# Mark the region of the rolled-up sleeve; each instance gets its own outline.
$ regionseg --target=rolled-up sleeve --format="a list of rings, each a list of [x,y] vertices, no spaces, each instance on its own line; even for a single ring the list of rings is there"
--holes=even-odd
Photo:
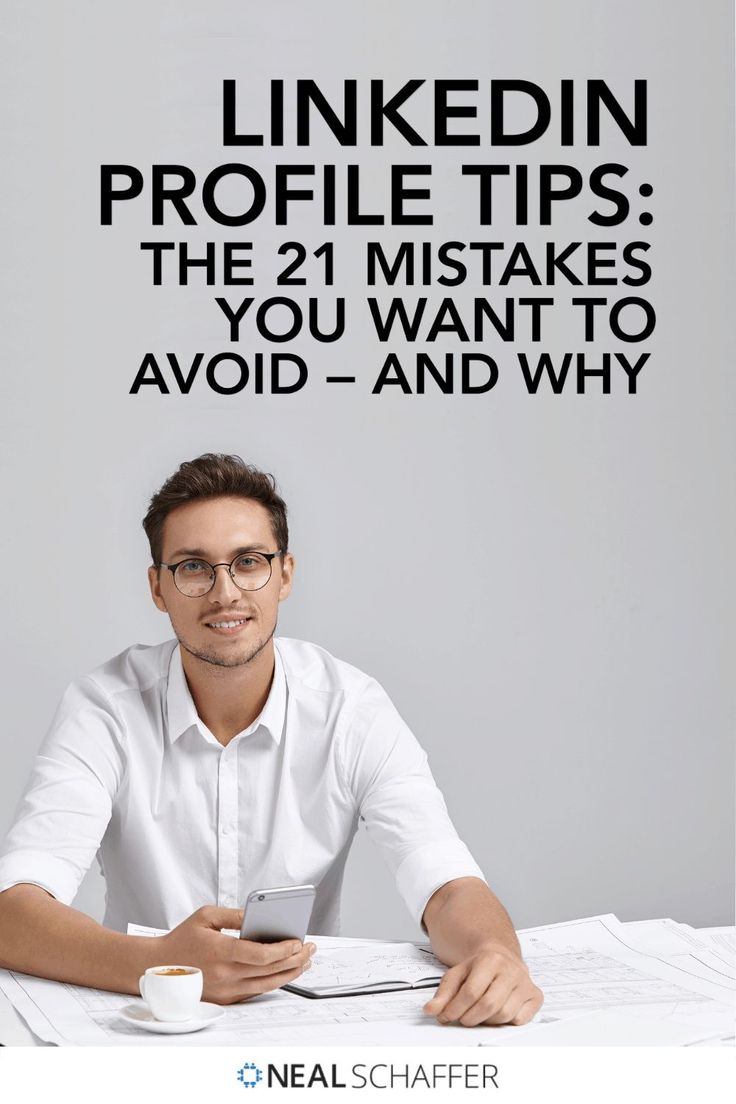
[[[356,804],[370,837],[375,841],[394,876],[400,895],[419,926],[427,903],[437,888],[456,878],[471,876],[485,880],[484,875],[465,844],[460,840],[449,816],[444,799],[432,776],[425,753],[380,685],[372,680],[360,696],[341,733],[339,743],[346,786]]]
[[[82,880],[96,854],[110,819],[113,801],[124,772],[120,727],[111,701],[92,679],[84,677],[68,688],[35,760],[26,790],[18,806],[13,824],[0,849],[0,892],[18,883],[31,883],[42,887],[63,903],[71,904]]]

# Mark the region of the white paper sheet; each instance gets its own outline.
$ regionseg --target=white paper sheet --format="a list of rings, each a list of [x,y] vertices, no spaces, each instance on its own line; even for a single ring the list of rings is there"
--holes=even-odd
[[[713,971],[692,954],[670,955],[653,953],[654,947],[644,954],[637,949],[635,933],[629,934],[626,926],[609,914],[526,930],[518,933],[524,956],[533,973],[532,961],[546,955],[565,953],[572,955],[596,954],[605,956],[607,963],[583,958],[577,966],[582,971],[577,977],[586,984],[575,993],[575,976],[570,973],[559,979],[566,991],[559,994],[567,1005],[601,1007],[627,1003],[638,1004],[706,997],[732,1007],[736,984],[726,976],[714,976]],[[547,1004],[552,993],[548,980],[547,996]],[[540,962],[533,968],[541,968],[544,978],[544,963]],[[571,958],[570,970],[577,968]],[[555,978],[554,989],[559,985]]]
[[[302,1044],[349,1045],[371,1041],[383,1045],[425,1044],[464,1045],[499,1042],[503,1033],[527,1030],[515,1027],[470,1029],[439,1025],[421,1010],[430,996],[427,990],[313,1001],[280,991],[226,1008],[224,1017],[207,1029],[187,1035],[166,1036],[146,1033],[118,1015],[122,1007],[136,1001],[130,996],[50,982],[20,974],[13,974],[11,987],[0,971],[0,987],[21,996],[24,1017],[35,1033],[53,1043],[79,1045],[240,1045],[247,1042],[256,1045]]]
[[[720,976],[714,981],[713,971],[690,952],[694,949],[676,930],[674,920],[658,934],[659,921],[623,924],[610,914],[518,932],[523,952],[531,972],[545,992],[544,1011],[561,1019],[586,1010],[590,1012],[613,1010],[652,1024],[676,1021],[692,1029],[690,1040],[694,1045],[707,1040],[718,1046],[730,1043],[734,1034],[734,986],[730,979]],[[636,949],[640,945],[647,948],[646,954]]]
[[[732,981],[713,983],[710,968],[698,963],[682,932],[664,930],[660,945],[652,941],[660,921],[634,931],[610,915],[526,930],[518,934],[532,975],[545,991],[545,1005],[534,1023],[525,1027],[475,1028],[440,1026],[422,1011],[431,989],[314,1001],[279,991],[227,1008],[221,1021],[197,1033],[180,1036],[149,1035],[124,1020],[118,1012],[134,998],[0,971],[0,986],[39,1037],[55,1044],[92,1045],[205,1045],[278,1044],[485,1045],[519,1044],[543,1045],[542,1033],[551,1025],[570,1020],[566,1028],[556,1027],[557,1037],[588,1039],[607,1033],[609,1045],[629,1033],[629,1019],[642,1039],[664,1040],[681,1045],[724,1042],[733,1031]],[[317,937],[318,948],[373,945],[391,952],[391,945],[366,940],[333,940]],[[648,939],[646,955],[635,948],[640,943]],[[617,1022],[621,1031],[611,1031]]]
[[[637,1018],[615,1010],[603,1010],[591,1014],[560,1020],[555,1023],[538,1027],[524,1035],[504,1040],[504,1045],[519,1046],[641,1046],[689,1045],[695,1042],[693,1026],[679,1021]]]
[[[732,991],[736,992],[736,948],[734,944],[733,929],[720,929],[714,937],[710,931],[702,931],[669,919],[632,922],[622,925],[630,942],[639,950],[657,955],[689,967],[698,962],[703,969],[703,976],[708,977],[716,983],[733,982]]]

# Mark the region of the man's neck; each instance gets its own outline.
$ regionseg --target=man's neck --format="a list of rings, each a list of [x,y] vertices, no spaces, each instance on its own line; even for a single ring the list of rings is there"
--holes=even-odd
[[[234,736],[246,729],[260,714],[268,698],[274,674],[274,648],[272,638],[250,663],[235,667],[221,667],[201,660],[182,648],[181,653],[184,672],[198,715],[219,742],[226,746]]]

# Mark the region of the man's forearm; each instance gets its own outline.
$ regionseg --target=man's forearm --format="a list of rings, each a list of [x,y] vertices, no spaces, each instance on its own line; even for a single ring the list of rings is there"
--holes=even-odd
[[[133,937],[111,931],[84,914],[59,902],[40,887],[23,883],[0,893],[0,967],[48,978],[117,992],[138,993],[138,979],[148,966],[156,964],[156,941],[143,937]]]
[[[436,891],[426,906],[423,918],[435,954],[450,967],[471,955],[484,944],[497,943],[521,958],[521,950],[510,917],[499,900],[480,879],[469,877],[450,881]]]

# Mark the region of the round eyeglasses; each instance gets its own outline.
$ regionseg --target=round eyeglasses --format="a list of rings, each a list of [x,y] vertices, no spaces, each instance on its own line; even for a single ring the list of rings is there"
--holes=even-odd
[[[157,568],[165,568],[172,572],[175,585],[182,594],[193,598],[204,596],[214,587],[217,567],[226,567],[233,582],[243,591],[255,591],[264,587],[271,579],[273,558],[283,555],[283,549],[273,553],[250,552],[237,554],[230,563],[211,564],[201,558],[189,558],[173,564],[158,563]]]

